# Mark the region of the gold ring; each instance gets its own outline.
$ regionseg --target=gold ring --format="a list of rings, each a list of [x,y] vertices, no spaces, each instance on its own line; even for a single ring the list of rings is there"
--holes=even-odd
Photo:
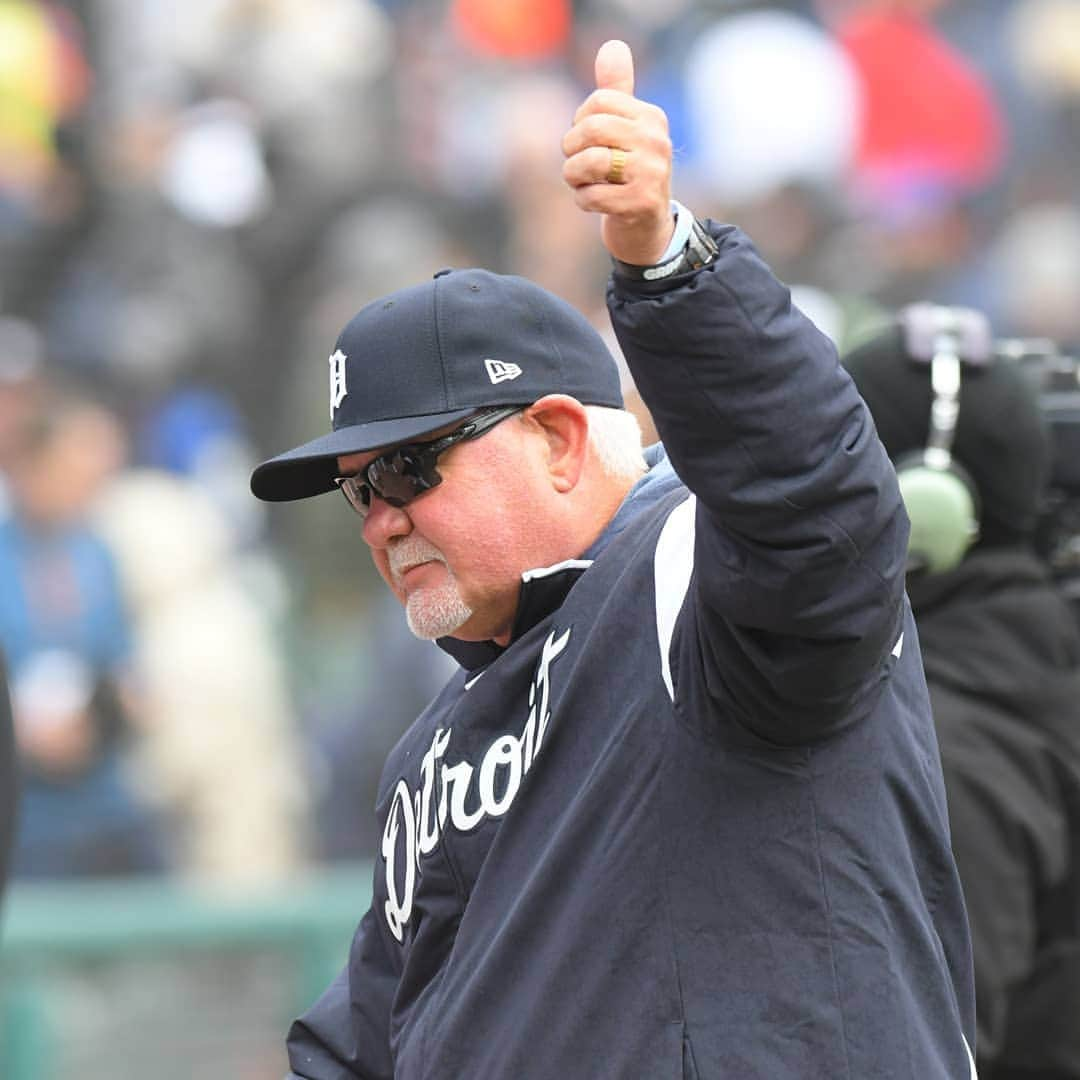
[[[611,184],[620,184],[624,183],[623,175],[627,158],[627,152],[620,148],[609,148],[610,156],[610,162],[609,169],[606,176],[605,181]]]

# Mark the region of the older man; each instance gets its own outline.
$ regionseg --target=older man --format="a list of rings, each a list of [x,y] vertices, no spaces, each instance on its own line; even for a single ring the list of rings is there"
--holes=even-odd
[[[671,151],[663,112],[633,97],[633,61],[624,43],[607,42],[597,55],[597,83],[564,139],[565,177],[583,211],[602,213],[602,238],[615,263],[608,304],[624,352],[665,443],[646,455],[621,410],[616,371],[599,338],[572,309],[524,280],[456,270],[366,306],[344,330],[330,361],[333,432],[259,466],[252,487],[262,499],[292,499],[340,488],[362,519],[362,536],[417,635],[438,639],[463,665],[388,756],[377,802],[383,837],[371,908],[361,921],[345,971],[289,1034],[294,1078],[811,1077],[970,1077],[974,1013],[967,923],[949,843],[940,766],[903,576],[907,528],[893,473],[860,399],[833,353],[735,228],[700,224],[670,199]]]

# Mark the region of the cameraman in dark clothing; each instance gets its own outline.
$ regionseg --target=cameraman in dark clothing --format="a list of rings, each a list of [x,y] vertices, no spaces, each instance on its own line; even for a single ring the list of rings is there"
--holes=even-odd
[[[974,951],[978,1034],[976,1057],[981,1080],[1058,1080],[1080,1077],[1080,739],[1080,636],[1073,613],[1031,544],[1050,467],[1050,444],[1036,396],[1016,364],[995,355],[988,328],[975,312],[918,305],[904,310],[895,325],[851,353],[845,361],[897,469],[912,525],[907,587],[916,618],[944,767],[952,837],[970,917]]]

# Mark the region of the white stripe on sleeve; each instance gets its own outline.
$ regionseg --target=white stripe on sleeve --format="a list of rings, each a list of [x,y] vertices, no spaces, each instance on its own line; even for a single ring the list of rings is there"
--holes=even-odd
[[[676,620],[688,589],[693,567],[696,498],[691,495],[672,511],[664,525],[658,540],[654,556],[655,603],[662,675],[670,696],[674,699],[669,653]]]

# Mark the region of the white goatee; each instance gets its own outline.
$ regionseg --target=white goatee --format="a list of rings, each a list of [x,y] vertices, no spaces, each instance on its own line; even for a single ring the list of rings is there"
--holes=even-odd
[[[431,640],[450,635],[464,624],[474,613],[462,597],[456,581],[442,553],[425,539],[410,536],[401,540],[388,550],[388,563],[393,582],[401,588],[403,574],[410,568],[426,562],[440,562],[445,568],[445,576],[439,584],[416,588],[409,593],[406,600],[406,616],[409,629],[418,639]]]

